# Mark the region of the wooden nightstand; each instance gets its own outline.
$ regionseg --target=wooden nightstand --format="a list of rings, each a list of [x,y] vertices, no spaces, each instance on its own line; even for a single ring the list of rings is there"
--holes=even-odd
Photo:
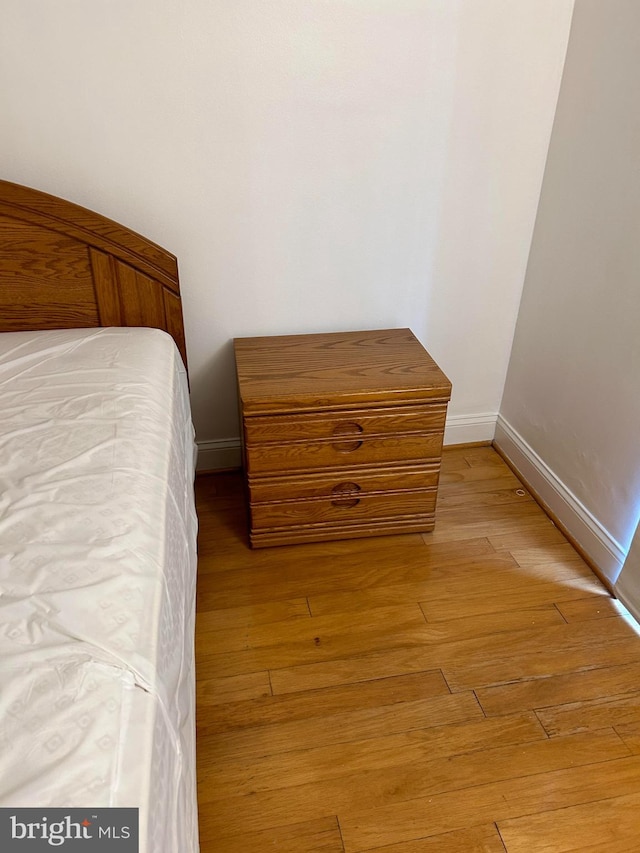
[[[406,532],[423,532],[433,529],[446,409],[451,391],[451,383],[409,329],[247,338],[234,340],[242,425],[243,455],[250,515],[250,543],[255,547]]]

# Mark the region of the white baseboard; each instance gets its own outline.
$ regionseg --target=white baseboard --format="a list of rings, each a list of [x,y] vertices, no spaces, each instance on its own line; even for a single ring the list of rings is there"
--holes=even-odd
[[[494,443],[580,547],[609,584],[613,585],[622,565],[625,555],[623,548],[592,513],[588,510],[533,449],[502,416],[498,414]]]
[[[444,438],[444,445],[467,444],[479,442],[491,442],[494,437],[497,419],[497,413],[482,413],[473,415],[447,416]]]
[[[241,468],[241,444],[239,438],[198,442],[197,472],[211,471]]]

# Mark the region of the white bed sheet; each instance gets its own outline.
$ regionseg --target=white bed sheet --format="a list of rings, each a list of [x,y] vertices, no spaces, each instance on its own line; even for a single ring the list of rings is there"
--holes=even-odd
[[[194,633],[197,524],[193,498],[195,449],[184,366],[171,337],[156,329],[111,329],[8,333],[0,335],[0,805],[35,807],[140,807],[141,852],[148,853],[191,853],[198,850],[195,762],[193,637]]]

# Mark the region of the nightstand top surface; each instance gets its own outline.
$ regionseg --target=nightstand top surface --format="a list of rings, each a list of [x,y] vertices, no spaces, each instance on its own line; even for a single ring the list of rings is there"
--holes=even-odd
[[[451,392],[451,383],[426,350],[409,329],[380,330],[299,335],[236,338],[234,343],[241,407],[244,415],[330,408],[344,408],[355,405],[408,404],[423,401],[448,400]]]

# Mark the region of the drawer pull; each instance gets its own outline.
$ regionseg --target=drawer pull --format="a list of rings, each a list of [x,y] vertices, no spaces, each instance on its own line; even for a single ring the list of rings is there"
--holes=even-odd
[[[336,441],[332,443],[332,447],[339,452],[346,453],[352,452],[361,447],[363,442],[358,438],[364,431],[363,427],[356,422],[345,422],[337,423],[333,430],[333,435],[343,440]]]
[[[336,485],[332,490],[333,495],[340,496],[331,501],[333,507],[342,508],[351,508],[357,506],[360,502],[360,498],[356,497],[356,493],[360,492],[361,488],[358,484],[351,482],[344,482]]]
[[[343,498],[335,499],[331,501],[332,506],[339,508],[352,508],[356,506],[360,503],[360,498],[349,498],[345,497]]]
[[[361,487],[357,483],[351,482],[341,482],[332,488],[332,494],[342,496],[346,494],[351,494],[355,492],[361,492]]]

